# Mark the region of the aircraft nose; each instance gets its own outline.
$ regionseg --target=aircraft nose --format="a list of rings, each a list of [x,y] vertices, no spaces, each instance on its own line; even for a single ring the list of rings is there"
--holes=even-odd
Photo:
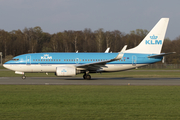
[[[6,64],[2,64],[4,65],[2,66],[6,68]]]
[[[8,69],[9,68],[7,62],[3,64],[3,68],[4,67]]]

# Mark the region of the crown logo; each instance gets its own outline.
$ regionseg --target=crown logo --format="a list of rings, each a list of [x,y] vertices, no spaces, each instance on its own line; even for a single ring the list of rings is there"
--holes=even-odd
[[[157,39],[159,37],[154,35],[149,37],[152,39]]]
[[[61,72],[67,72],[64,68]]]

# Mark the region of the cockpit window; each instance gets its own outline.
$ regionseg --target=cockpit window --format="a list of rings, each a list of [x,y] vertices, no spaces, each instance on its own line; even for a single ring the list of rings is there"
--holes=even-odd
[[[20,59],[11,59],[14,61],[18,61]]]

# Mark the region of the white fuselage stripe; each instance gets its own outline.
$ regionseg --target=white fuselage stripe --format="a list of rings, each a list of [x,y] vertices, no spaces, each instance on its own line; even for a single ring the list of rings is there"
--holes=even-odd
[[[30,64],[32,65],[18,64],[20,65],[16,64],[5,64],[4,66],[9,69],[14,71],[25,72],[56,72],[56,68],[59,66],[74,66],[77,64],[71,65],[73,64],[63,64],[65,65],[61,64],[62,65],[56,64],[32,64],[34,65]],[[131,69],[142,66],[146,65],[148,64],[138,64],[134,65],[130,64],[107,64],[106,67],[102,67],[102,69],[100,71],[104,72],[102,71],[108,72],[119,71]],[[77,70],[83,70],[83,68],[77,68]]]

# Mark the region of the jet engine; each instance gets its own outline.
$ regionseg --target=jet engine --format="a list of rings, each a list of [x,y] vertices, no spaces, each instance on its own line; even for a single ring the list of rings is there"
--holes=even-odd
[[[76,68],[74,67],[60,66],[56,68],[56,74],[55,72],[56,76],[61,76],[59,77],[64,76],[75,76],[76,74]]]

